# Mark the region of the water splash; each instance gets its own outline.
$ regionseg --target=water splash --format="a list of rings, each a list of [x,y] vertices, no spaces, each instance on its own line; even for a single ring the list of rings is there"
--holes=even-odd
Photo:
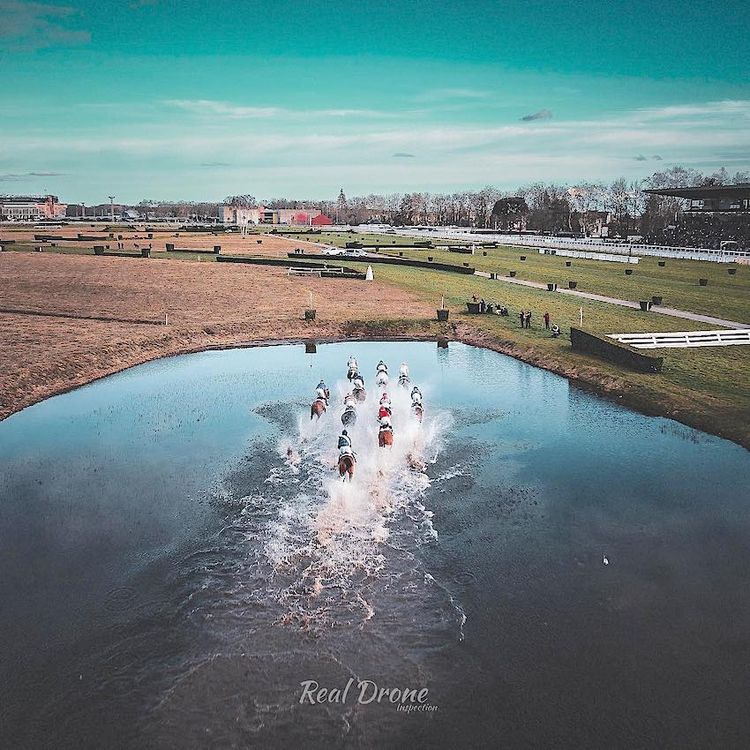
[[[377,405],[382,391],[371,388],[365,401],[359,405],[357,424],[347,427],[357,459],[354,480],[345,483],[338,477],[336,438],[342,428],[340,417],[349,383],[342,381],[335,384],[329,409],[321,419],[309,420],[304,413],[297,420],[297,436],[282,439],[277,448],[284,465],[272,467],[265,482],[276,487],[296,485],[296,493],[285,499],[279,498],[277,515],[262,531],[264,554],[273,571],[273,579],[286,584],[279,589],[279,598],[289,609],[278,621],[285,624],[294,623],[309,629],[321,621],[329,623],[333,614],[350,622],[352,613],[368,622],[376,612],[364,584],[385,575],[389,557],[406,552],[413,566],[415,549],[438,538],[430,512],[422,501],[431,483],[425,470],[437,457],[450,424],[450,416],[442,412],[427,416],[421,424],[411,414],[409,394],[403,389],[391,389],[395,444],[391,448],[379,449],[377,441]]]

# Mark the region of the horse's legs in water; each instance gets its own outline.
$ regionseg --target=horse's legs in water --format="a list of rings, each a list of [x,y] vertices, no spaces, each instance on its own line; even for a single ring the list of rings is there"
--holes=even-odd
[[[339,463],[339,467],[340,477],[342,478],[342,482],[346,482],[347,480],[351,482],[353,478],[354,472],[354,464],[351,460],[347,460]]]

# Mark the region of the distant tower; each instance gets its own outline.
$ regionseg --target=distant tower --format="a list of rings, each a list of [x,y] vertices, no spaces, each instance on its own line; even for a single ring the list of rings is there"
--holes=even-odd
[[[111,223],[114,223],[114,208],[113,201],[115,196],[108,196],[108,197],[110,201],[110,217]]]
[[[336,214],[337,224],[341,223],[343,217],[347,216],[347,200],[342,187],[337,200]]]

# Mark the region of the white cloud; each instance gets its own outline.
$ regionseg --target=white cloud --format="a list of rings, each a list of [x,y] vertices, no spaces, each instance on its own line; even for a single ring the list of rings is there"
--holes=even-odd
[[[413,97],[415,101],[428,103],[433,102],[441,102],[455,100],[480,100],[490,98],[491,92],[481,89],[453,87],[454,88],[440,88],[430,89],[417,94]]]
[[[174,107],[200,116],[213,117],[230,120],[237,119],[295,118],[318,117],[341,118],[360,117],[383,118],[398,118],[402,113],[389,112],[369,109],[341,108],[297,110],[277,107],[260,107],[239,105],[223,101],[201,99],[195,100],[172,99],[163,101],[166,106]]]
[[[105,162],[124,180],[158,182],[164,195],[171,180],[182,192],[187,184],[195,196],[204,195],[215,182],[217,194],[231,192],[231,181],[252,179],[258,191],[318,195],[326,186],[314,175],[338,175],[334,181],[365,190],[422,189],[456,189],[490,183],[509,187],[532,180],[606,179],[618,176],[638,178],[653,170],[657,153],[664,162],[721,166],[722,161],[741,169],[750,166],[750,129],[728,116],[725,103],[705,103],[653,110],[638,109],[598,118],[548,121],[540,128],[538,123],[518,121],[494,125],[471,123],[439,125],[433,120],[416,120],[407,116],[387,122],[332,114],[319,118],[285,116],[285,109],[244,107],[210,100],[171,100],[197,107],[199,112],[231,113],[217,120],[186,117],[160,124],[117,126],[98,132],[81,132],[50,139],[45,132],[9,134],[3,142],[19,163],[44,158],[51,168],[82,174]],[[750,111],[750,102],[733,102],[730,109],[736,113]],[[237,168],[211,171],[206,166],[230,165]],[[340,109],[335,112],[357,112],[361,110]],[[154,123],[151,115],[143,122]]]
[[[165,100],[164,104],[199,115],[210,116],[217,116],[235,119],[264,118],[277,116],[284,110],[274,107],[256,107],[240,106],[225,102],[212,100],[199,99],[197,100]]]
[[[265,123],[268,119],[285,114],[281,108],[242,107],[206,100],[171,100],[174,106],[230,114],[229,121],[216,131],[190,121],[172,122],[164,129],[131,129],[126,137],[109,132],[91,136],[64,136],[51,143],[43,133],[35,137],[8,135],[5,142],[16,150],[70,152],[174,153],[183,155],[186,149],[203,157],[246,155],[274,152],[319,152],[377,147],[388,148],[388,154],[430,151],[433,158],[438,152],[510,150],[521,148],[542,153],[561,151],[584,153],[588,152],[633,159],[634,154],[657,153],[668,158],[679,148],[688,158],[689,152],[714,148],[750,146],[750,130],[735,125],[718,115],[700,124],[682,122],[684,107],[672,121],[665,116],[643,119],[643,109],[598,119],[548,122],[541,130],[531,122],[486,126],[463,124],[437,126],[429,121],[414,123],[407,118],[389,128],[366,126],[361,123],[324,123],[313,129],[306,120],[303,127],[284,128],[285,123]],[[335,118],[364,110],[343,110],[315,110]],[[250,133],[246,127],[232,126],[232,119],[258,120]],[[703,116],[712,108],[708,106],[692,108]],[[736,103],[735,111],[745,111]],[[744,105],[750,112],[750,101]]]
[[[691,118],[697,120],[718,115],[738,115],[744,117],[750,117],[750,101],[744,100],[724,100],[695,104],[674,105],[657,108],[647,108],[636,110],[635,117],[644,120],[673,119]]]

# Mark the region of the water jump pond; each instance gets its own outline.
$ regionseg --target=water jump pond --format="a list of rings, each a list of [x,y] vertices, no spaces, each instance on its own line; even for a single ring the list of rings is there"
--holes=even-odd
[[[567,380],[490,351],[454,344],[397,342],[320,345],[313,356],[298,345],[196,354],[153,362],[38,404],[0,423],[0,628],[4,651],[0,667],[0,746],[17,748],[440,747],[743,747],[750,733],[745,697],[750,649],[750,513],[748,506],[749,453],[734,445],[667,420],[639,415],[572,387]],[[391,453],[376,448],[374,370],[381,357],[394,369],[404,360],[426,396],[422,427],[407,419],[406,395],[393,385],[395,442]],[[359,461],[354,483],[344,487],[333,470],[347,356],[355,354],[367,380],[368,399],[352,432]],[[309,402],[320,376],[331,386],[333,407],[319,423],[309,421]],[[408,468],[409,453],[426,461],[425,472]]]

